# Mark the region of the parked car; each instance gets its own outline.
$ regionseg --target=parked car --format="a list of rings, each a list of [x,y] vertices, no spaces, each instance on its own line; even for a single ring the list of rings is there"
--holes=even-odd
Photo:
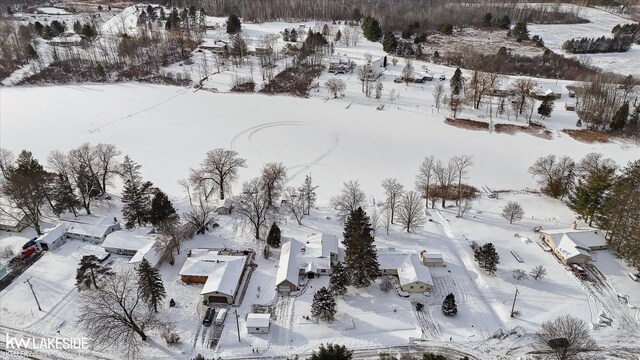
[[[23,245],[22,248],[24,250],[30,247],[35,245],[37,237],[34,237]]]
[[[640,277],[640,273],[636,274],[635,274],[631,272],[629,272],[628,275],[633,281],[638,281],[639,277]]]
[[[587,278],[587,274],[585,270],[580,265],[576,264],[572,264],[571,267],[572,272],[579,278],[581,279],[585,279]]]
[[[207,308],[207,310],[205,316],[203,320],[203,325],[205,326],[209,326],[211,325],[215,314],[215,310],[212,308]]]
[[[227,309],[220,309],[215,319],[215,324],[219,325],[223,324],[227,314]]]
[[[32,256],[36,251],[36,247],[35,249],[34,245],[23,250],[20,256],[21,261],[22,260],[25,260]]]

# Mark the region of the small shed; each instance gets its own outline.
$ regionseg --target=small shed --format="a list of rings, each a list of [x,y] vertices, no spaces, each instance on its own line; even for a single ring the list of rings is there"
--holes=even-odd
[[[431,267],[442,267],[444,264],[442,254],[432,253],[428,253],[424,250],[423,249],[420,253],[420,261],[424,266]]]
[[[565,103],[565,110],[570,111],[575,111],[575,103]]]
[[[67,227],[67,223],[61,223],[52,228],[42,235],[39,236],[36,241],[36,245],[40,251],[47,250],[53,250],[57,248],[66,243],[67,239],[66,235]]]
[[[265,334],[269,332],[270,320],[270,314],[266,314],[250,313],[247,317],[246,323],[247,333],[254,334]]]
[[[219,207],[217,209],[218,214],[221,215],[229,215],[231,212],[233,208],[233,204],[231,200],[230,199],[226,199],[223,204]]]

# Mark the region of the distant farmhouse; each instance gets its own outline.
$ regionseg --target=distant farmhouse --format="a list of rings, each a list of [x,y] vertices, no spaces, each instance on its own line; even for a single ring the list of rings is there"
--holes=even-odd
[[[545,231],[541,231],[541,238],[552,250],[557,257],[567,265],[574,264],[589,264],[591,257],[591,252],[595,250],[607,249],[607,243],[603,231],[596,229],[577,229],[575,222],[571,229],[562,229]]]
[[[332,268],[338,261],[338,238],[334,235],[322,233],[310,236],[303,242],[292,239],[282,245],[278,269],[276,276],[276,288],[279,293],[290,293],[299,290],[300,286],[299,275],[304,275],[310,278],[321,275],[330,275]]]
[[[233,304],[236,298],[239,287],[247,265],[248,256],[240,252],[225,254],[220,253],[222,252],[206,249],[192,249],[190,253],[179,273],[182,281],[186,283],[205,283],[201,292],[203,299],[206,303],[216,303]]]

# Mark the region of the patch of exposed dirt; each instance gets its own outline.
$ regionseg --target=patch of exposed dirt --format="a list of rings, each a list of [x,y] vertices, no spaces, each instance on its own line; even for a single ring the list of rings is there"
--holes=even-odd
[[[468,119],[458,119],[446,118],[444,122],[449,125],[464,129],[480,131],[484,130],[489,131],[489,124],[485,122],[476,121]]]

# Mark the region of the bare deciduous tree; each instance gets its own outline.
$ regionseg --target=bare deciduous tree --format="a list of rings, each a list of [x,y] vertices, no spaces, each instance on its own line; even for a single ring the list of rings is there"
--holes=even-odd
[[[535,335],[535,340],[538,347],[546,352],[551,354],[556,360],[564,360],[573,359],[582,352],[591,351],[596,350],[596,344],[590,334],[590,329],[585,321],[571,315],[563,315],[553,320],[544,322],[539,330]]]
[[[516,269],[514,270],[512,275],[514,279],[519,280],[523,280],[527,279],[527,275],[525,271],[521,269]]]
[[[328,79],[325,83],[325,87],[326,87],[333,98],[337,98],[338,95],[346,90],[346,84],[342,79],[330,78],[332,79]]]
[[[262,182],[268,201],[268,206],[273,206],[273,201],[277,200],[287,178],[287,168],[280,162],[278,163],[272,162],[264,165],[262,169]]]
[[[558,158],[553,153],[547,156],[538,158],[534,164],[528,169],[529,173],[538,178],[538,182],[542,187],[542,192],[552,197],[561,199],[568,194],[571,185],[573,181],[575,162],[569,156],[563,156]]]
[[[517,111],[516,115],[521,115],[525,109],[527,101],[533,89],[537,86],[537,82],[535,80],[528,78],[524,79],[518,79],[512,84],[511,89],[514,94],[515,106],[514,110]]]
[[[196,185],[192,187],[188,181],[182,179],[179,183],[183,188],[187,195],[190,207],[187,211],[182,214],[182,217],[186,223],[190,225],[191,229],[198,234],[203,234],[209,226],[215,222],[215,208],[207,199],[206,190],[201,186]]]
[[[524,215],[524,211],[519,203],[514,201],[509,201],[503,209],[502,213],[502,217],[510,221],[510,225],[514,221],[518,221],[522,219]]]
[[[208,199],[215,189],[219,190],[219,200],[223,200],[230,191],[228,187],[238,179],[238,172],[240,168],[246,167],[246,160],[239,157],[237,151],[220,148],[208,152],[201,168],[192,171],[192,181],[200,186],[203,186],[206,190],[206,199]]]
[[[359,182],[356,180],[352,180],[344,183],[344,187],[340,194],[331,199],[331,205],[338,211],[338,215],[342,221],[359,207],[364,207],[366,197],[365,193],[361,190]]]
[[[98,160],[100,166],[100,170],[102,189],[103,192],[106,192],[109,180],[116,173],[119,168],[119,165],[116,158],[122,154],[113,144],[105,144],[101,143],[95,146],[95,153]]]
[[[386,208],[391,209],[391,223],[393,223],[395,216],[395,212],[399,205],[400,198],[404,192],[404,186],[396,179],[387,178],[383,180],[382,185],[385,192],[386,198]]]
[[[372,229],[372,234],[374,238],[377,234],[378,230],[379,230],[381,221],[379,211],[378,213],[377,207],[374,207],[370,214],[370,221]]]
[[[415,69],[413,65],[413,61],[411,59],[407,58],[406,60],[405,58],[405,64],[401,71],[401,76],[402,80],[406,83],[404,84],[407,85],[412,81],[414,76],[415,76]]]
[[[538,265],[531,270],[530,274],[534,279],[539,280],[537,279],[542,279],[546,276],[547,272],[546,268],[543,267],[543,265]]]
[[[456,205],[459,206],[461,201],[462,193],[462,180],[468,173],[468,168],[473,165],[473,157],[469,155],[460,155],[454,156],[451,160],[455,167],[457,175],[458,185],[458,192],[456,200]],[[460,211],[459,207],[458,213],[458,217],[461,217]]]
[[[443,209],[446,204],[446,200],[449,195],[450,188],[456,178],[456,167],[454,163],[450,160],[447,164],[443,164],[441,160],[438,160],[435,165],[434,170],[435,177],[439,185],[440,189],[441,205]]]
[[[415,187],[422,195],[425,200],[425,207],[428,207],[428,204],[430,196],[430,187],[431,183],[435,180],[435,174],[434,172],[436,164],[435,158],[431,155],[426,157],[423,161],[420,166],[418,175],[416,177]],[[432,204],[432,209],[435,204],[435,197],[433,197]]]
[[[294,188],[290,187],[285,190],[285,205],[288,211],[291,215],[296,221],[298,225],[302,225],[302,220],[305,215],[305,199],[302,193]]]
[[[435,101],[435,105],[438,113],[439,113],[441,103],[443,102],[443,97],[445,94],[445,89],[444,84],[441,82],[434,87],[433,96]]]
[[[391,227],[391,210],[387,207],[385,205],[384,211],[382,215],[381,221],[387,235],[389,235],[389,231]]]
[[[407,191],[402,197],[400,201],[398,212],[399,223],[403,225],[403,228],[408,232],[413,232],[421,228],[425,224],[424,208],[422,202],[421,202],[419,193],[412,191]]]
[[[0,172],[5,181],[7,179],[15,161],[15,157],[12,151],[4,148],[0,148]]]
[[[472,199],[470,198],[464,198],[459,204],[458,213],[457,217],[458,217],[462,218],[464,215],[468,210],[472,209],[473,205]]]
[[[96,289],[82,292],[80,296],[80,309],[77,324],[93,342],[94,347],[106,349],[113,348],[120,349],[131,357],[135,357],[139,350],[142,341],[147,341],[147,332],[158,324],[153,312],[148,307],[141,298],[140,291],[136,278],[131,269],[105,278],[100,289]]]
[[[249,181],[248,181],[243,184],[242,193],[236,198],[235,205],[236,212],[241,215],[244,219],[252,225],[254,231],[255,239],[261,239],[261,234],[267,230],[268,225],[272,221],[268,221],[269,209],[268,198],[265,192],[263,191],[264,185],[260,178],[255,178]]]

